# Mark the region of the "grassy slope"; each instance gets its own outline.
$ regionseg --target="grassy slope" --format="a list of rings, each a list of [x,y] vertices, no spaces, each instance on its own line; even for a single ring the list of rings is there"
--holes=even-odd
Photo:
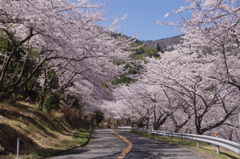
[[[136,60],[141,60],[146,57],[156,57],[158,58],[159,57],[158,50],[157,52],[156,48],[151,47],[143,45],[143,42],[137,40],[134,44],[134,47],[140,47],[134,51],[132,55],[131,53],[131,57]]]
[[[84,130],[79,131],[75,131],[75,128],[81,128],[75,124],[74,129],[71,122],[71,124],[68,123],[67,116],[65,113],[70,111],[65,110],[61,111],[57,111],[50,114],[48,114],[44,111],[38,111],[35,104],[28,104],[24,102],[18,102],[16,106],[11,105],[6,103],[0,103],[0,158],[14,158],[16,151],[16,144],[17,138],[20,138],[20,153],[22,154],[21,158],[36,158],[36,156],[41,156],[53,153],[58,151],[67,149],[77,145],[83,144],[87,139],[89,132]],[[88,123],[83,120],[79,120],[80,124],[77,125],[83,125],[86,129]],[[78,120],[76,117],[74,120]]]

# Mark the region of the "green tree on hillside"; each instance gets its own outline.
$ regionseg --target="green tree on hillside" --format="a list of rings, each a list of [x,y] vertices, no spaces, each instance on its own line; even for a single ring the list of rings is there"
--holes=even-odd
[[[92,121],[94,121],[98,127],[99,125],[104,119],[104,114],[101,110],[97,110],[95,111],[94,112],[94,113],[92,117]]]
[[[160,47],[159,43],[157,43],[156,50],[159,52],[164,53],[163,49]]]

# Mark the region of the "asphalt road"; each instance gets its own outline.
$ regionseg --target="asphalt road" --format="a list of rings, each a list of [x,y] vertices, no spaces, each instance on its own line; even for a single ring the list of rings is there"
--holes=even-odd
[[[163,142],[161,141],[157,141],[143,137],[143,136],[126,131],[113,130],[118,134],[124,137],[133,145],[129,153],[127,153],[125,157],[124,155],[124,159],[202,159],[202,157],[192,151],[180,146]],[[128,148],[129,150],[129,144],[117,135],[110,131],[106,129],[100,129],[95,131],[93,138],[90,143],[90,144],[84,147],[80,148],[67,152],[55,157],[50,158],[52,159],[113,159],[120,158],[121,154]]]

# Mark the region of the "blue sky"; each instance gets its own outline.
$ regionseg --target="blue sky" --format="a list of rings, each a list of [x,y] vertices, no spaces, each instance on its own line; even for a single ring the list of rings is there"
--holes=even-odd
[[[166,26],[161,26],[155,22],[159,20],[176,21],[179,16],[172,14],[167,18],[163,19],[166,13],[172,13],[172,10],[177,10],[181,6],[186,6],[187,4],[182,0],[98,0],[102,3],[106,3],[107,11],[108,12],[106,16],[113,20],[116,18],[120,18],[127,14],[129,14],[127,18],[118,25],[122,27],[118,31],[122,31],[126,35],[131,37],[135,34],[140,34],[138,38],[140,40],[156,40],[176,36],[182,34],[179,28],[175,28]]]

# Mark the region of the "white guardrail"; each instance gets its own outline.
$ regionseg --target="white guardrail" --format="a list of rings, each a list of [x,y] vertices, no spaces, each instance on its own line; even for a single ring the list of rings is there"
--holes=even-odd
[[[177,133],[169,132],[154,130],[147,129],[141,128],[136,128],[129,126],[125,126],[123,127],[118,127],[118,129],[129,129],[143,132],[147,132],[147,133],[160,135],[168,137],[175,137],[183,139],[187,139],[197,141],[197,147],[199,147],[199,145],[198,141],[204,142],[218,146],[216,151],[218,155],[220,152],[219,146],[220,147],[223,147],[227,149],[240,155],[240,144],[235,142],[224,139],[221,138],[204,135],[189,134],[183,133]]]

